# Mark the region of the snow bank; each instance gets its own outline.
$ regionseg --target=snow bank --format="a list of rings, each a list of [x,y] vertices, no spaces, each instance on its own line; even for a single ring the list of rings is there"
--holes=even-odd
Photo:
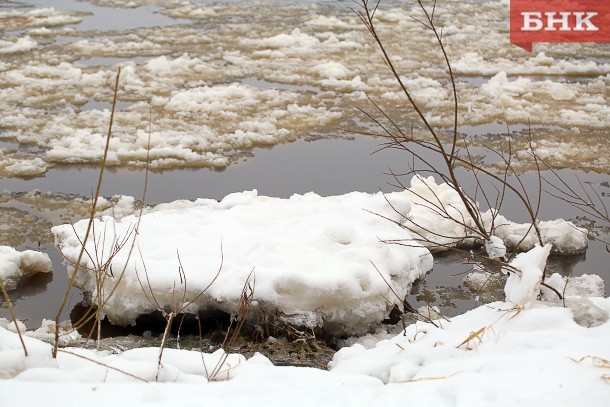
[[[497,302],[473,310],[448,321],[437,321],[442,327],[419,322],[408,327],[403,333],[389,340],[381,340],[370,351],[358,344],[338,351],[330,364],[333,373],[354,373],[368,375],[406,388],[434,405],[511,405],[525,401],[534,404],[539,400],[550,405],[570,405],[574,403],[602,406],[608,395],[606,368],[610,354],[607,340],[610,334],[610,323],[588,329],[575,324],[568,309],[550,308],[540,304],[520,312],[507,303]],[[597,305],[610,310],[610,299],[596,298]]]
[[[0,379],[15,379],[20,381],[35,382],[107,383],[118,382],[165,381],[189,383],[203,382],[207,379],[214,380],[225,380],[231,378],[236,370],[247,363],[243,355],[227,354],[220,350],[210,354],[193,351],[170,349],[164,349],[162,364],[158,367],[159,348],[137,348],[118,355],[107,352],[97,352],[80,348],[61,348],[56,359],[51,358],[52,345],[24,335],[24,339],[29,356],[25,358],[22,346],[16,334],[0,326]]]
[[[383,319],[396,299],[385,282],[390,283],[401,298],[410,290],[411,283],[432,267],[432,257],[428,250],[411,241],[408,233],[396,223],[410,210],[408,195],[402,192],[387,194],[350,193],[342,196],[321,197],[313,193],[283,199],[258,196],[255,191],[230,194],[220,202],[203,198],[194,202],[182,201],[159,205],[142,216],[137,243],[138,248],[128,261],[130,241],[136,218],[128,215],[119,221],[109,217],[96,220],[94,226],[95,239],[91,236],[86,247],[91,256],[84,256],[83,265],[91,269],[106,262],[113,251],[114,242],[127,242],[112,258],[113,275],[105,278],[103,295],[107,296],[118,283],[115,293],[109,299],[104,312],[113,323],[132,324],[138,315],[152,312],[157,308],[147,298],[148,280],[160,307],[168,307],[185,291],[185,303],[196,298],[185,310],[189,312],[212,307],[232,313],[237,311],[243,286],[251,269],[255,275],[254,299],[259,307],[297,325],[323,326],[327,333],[363,333]],[[69,261],[76,261],[81,245],[70,224],[52,228],[58,248]],[[93,273],[80,269],[75,282],[91,299],[97,296]],[[83,219],[73,226],[82,240],[88,222]],[[403,239],[408,246],[387,244],[380,240]],[[118,279],[126,264],[125,273],[119,283]],[[179,259],[183,269],[183,277],[179,272]],[[214,282],[214,277],[220,267],[220,274]],[[208,290],[197,296],[213,281]],[[389,201],[400,214],[390,208]],[[99,255],[94,257],[96,244]],[[370,212],[384,215],[385,219]]]
[[[424,177],[417,175],[412,178],[410,186],[407,192],[413,203],[413,207],[405,223],[408,228],[427,241],[425,245],[434,251],[444,250],[449,247],[458,245],[467,246],[477,243],[484,243],[471,238],[474,233],[468,228],[476,228],[475,223],[469,215],[457,192],[445,183],[437,184],[433,177]],[[508,220],[501,215],[497,215],[493,221],[492,212],[488,210],[481,214],[483,223],[487,230],[492,236],[493,242],[486,244],[493,255],[499,256],[505,250],[497,239],[501,239],[507,249],[516,249],[520,251],[527,251],[533,248],[538,242],[535,232],[528,224],[519,224]],[[551,243],[553,252],[566,255],[572,255],[584,253],[588,245],[588,233],[586,229],[580,228],[568,221],[559,219],[551,221],[541,221],[537,223],[544,244]],[[465,227],[452,219],[464,220]],[[493,223],[494,229],[490,231]]]
[[[235,405],[246,402],[258,405],[348,405],[352,406],[393,405],[398,401],[411,405],[453,406],[458,405],[582,405],[601,407],[607,405],[608,389],[606,373],[610,356],[607,340],[610,334],[610,322],[594,328],[584,328],[573,323],[570,310],[540,305],[518,312],[505,303],[497,302],[443,322],[442,329],[422,321],[409,326],[403,334],[379,341],[369,351],[359,344],[340,349],[330,364],[331,372],[308,368],[273,366],[267,358],[258,354],[247,360],[240,355],[229,355],[216,378],[224,381],[208,382],[207,377],[223,353],[203,354],[197,351],[166,349],[159,369],[157,364],[158,348],[140,348],[117,354],[70,348],[60,351],[57,360],[50,359],[51,345],[25,337],[30,356],[25,358],[17,334],[0,327],[0,370],[3,401],[10,404],[23,403],[56,406],[78,406],[85,400],[91,407],[115,404],[148,405],[153,402],[177,405],[198,403]],[[595,298],[595,303],[610,311],[610,298]],[[143,383],[141,379],[159,383]],[[33,384],[39,391],[31,392]]]
[[[0,246],[0,277],[7,290],[12,290],[18,287],[26,279],[38,273],[52,273],[52,264],[48,254],[30,250],[20,252],[9,246]]]

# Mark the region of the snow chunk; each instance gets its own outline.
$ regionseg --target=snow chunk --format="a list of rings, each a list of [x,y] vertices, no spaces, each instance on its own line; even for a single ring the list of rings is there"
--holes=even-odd
[[[523,307],[527,306],[535,301],[540,292],[540,284],[542,280],[547,259],[552,247],[549,243],[544,246],[537,246],[527,252],[518,254],[509,264],[518,271],[510,272],[505,287],[506,300]]]
[[[126,247],[112,258],[114,277],[105,277],[104,296],[118,284],[115,294],[109,299],[104,312],[113,323],[132,324],[138,316],[157,309],[147,299],[139,281],[145,281],[147,274],[156,299],[162,307],[169,306],[176,300],[172,290],[186,290],[186,302],[196,297],[195,302],[187,307],[187,312],[213,307],[232,313],[237,311],[243,286],[250,271],[254,268],[255,280],[254,298],[260,307],[270,312],[277,312],[293,324],[311,327],[323,325],[327,332],[363,333],[383,319],[391,307],[387,300],[394,298],[384,278],[401,297],[407,293],[413,281],[432,267],[432,257],[428,250],[411,241],[405,230],[388,219],[398,222],[410,209],[409,199],[405,192],[368,194],[355,192],[340,196],[323,197],[310,193],[285,199],[258,196],[256,190],[228,195],[220,202],[202,198],[195,202],[181,201],[160,205],[143,215],[137,242],[143,256],[127,256],[136,217],[128,216],[120,220],[105,216],[95,221],[95,238],[89,237],[87,251],[93,254],[96,241],[100,257],[93,262],[84,255],[83,266],[92,268],[107,261],[113,250],[114,242],[126,241]],[[57,246],[70,261],[76,261],[81,245],[70,224],[52,228]],[[91,298],[97,296],[94,275],[81,268],[74,283]],[[382,239],[407,239],[409,247],[382,243]],[[223,260],[219,277],[202,296],[197,296],[213,279],[221,264],[221,243]],[[86,230],[87,220],[82,220],[74,226],[81,240]],[[183,278],[179,276],[177,251],[184,271]],[[119,283],[117,273],[126,266],[125,274]],[[401,212],[397,213],[389,206],[388,201]],[[105,248],[101,245],[103,232],[106,240]],[[382,278],[371,262],[378,268]]]
[[[445,183],[437,184],[433,177],[424,177],[417,175],[411,179],[410,187],[407,191],[413,203],[413,209],[409,214],[409,218],[405,223],[408,228],[427,240],[426,245],[433,251],[440,251],[456,245],[468,246],[480,243],[464,237],[472,235],[471,229],[476,230],[476,226],[457,192]],[[498,246],[498,250],[485,246],[496,254],[501,253],[502,247],[524,251],[532,249],[538,241],[533,227],[529,224],[521,224],[513,222],[500,215],[496,215],[494,220],[493,212],[489,210],[481,213],[482,220],[489,233],[493,235],[492,240]],[[544,244],[552,244],[554,252],[564,255],[572,255],[584,253],[588,246],[588,231],[562,219],[550,221],[538,221],[538,227]],[[463,220],[464,226],[452,219]],[[444,216],[443,210],[450,216]],[[504,242],[501,246],[499,238]],[[493,224],[494,230],[489,231]]]
[[[12,290],[18,287],[22,281],[35,274],[40,273],[52,273],[52,264],[48,254],[30,250],[20,252],[9,246],[0,246],[0,278],[4,284],[7,290]]]
[[[30,35],[20,38],[15,42],[0,40],[0,54],[7,54],[25,52],[29,51],[33,49],[38,45],[36,41],[32,40]]]
[[[503,241],[499,237],[495,236],[491,236],[489,240],[485,242],[486,251],[489,257],[493,259],[498,259],[504,257],[506,254],[506,248]]]
[[[598,275],[593,274],[593,275],[584,274],[581,276],[569,278],[563,277],[559,273],[554,273],[544,281],[566,297],[578,297],[582,298],[593,297],[603,297],[605,293],[603,279]],[[553,300],[557,299],[556,294],[546,287],[541,287],[543,298]]]

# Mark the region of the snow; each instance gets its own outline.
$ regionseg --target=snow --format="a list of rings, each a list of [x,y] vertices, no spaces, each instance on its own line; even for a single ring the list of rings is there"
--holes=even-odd
[[[503,258],[506,254],[506,248],[501,238],[492,235],[489,240],[485,241],[485,247],[488,257],[492,259],[498,259]]]
[[[9,246],[0,246],[0,278],[7,290],[12,290],[16,288],[26,279],[38,273],[52,273],[52,264],[48,254],[30,250],[26,250],[21,252]]]
[[[559,405],[569,405],[576,401],[600,406],[609,393],[603,378],[604,370],[593,366],[593,357],[607,359],[610,351],[606,343],[610,327],[608,323],[595,328],[583,328],[575,324],[569,310],[537,304],[533,308],[519,311],[507,303],[497,302],[476,309],[442,323],[442,328],[420,322],[407,327],[405,332],[390,340],[381,340],[374,348],[367,350],[358,345],[341,349],[331,363],[332,372],[356,372],[378,378],[387,383],[398,383],[423,397],[428,390],[428,397],[437,397],[435,405],[509,405],[520,400],[535,404],[537,400]],[[598,299],[607,310],[610,303],[610,299]]]
[[[606,372],[610,355],[607,340],[610,334],[610,322],[591,328],[584,328],[573,322],[571,310],[536,304],[531,308],[519,310],[507,303],[496,302],[442,322],[441,328],[421,321],[410,325],[405,331],[391,338],[379,340],[370,350],[358,344],[343,348],[336,353],[328,371],[309,368],[275,366],[259,353],[247,360],[241,355],[228,355],[214,381],[209,381],[209,373],[226,354],[221,351],[209,354],[193,350],[165,349],[160,369],[158,365],[159,348],[140,348],[117,354],[72,348],[60,351],[56,360],[51,359],[51,346],[32,338],[24,337],[30,356],[25,358],[16,334],[0,327],[0,360],[2,365],[0,387],[5,403],[43,404],[53,406],[77,406],[85,399],[89,405],[100,406],[119,403],[131,405],[208,403],[271,405],[365,405],[403,403],[441,406],[468,405],[477,406],[526,404],[563,406],[579,404],[595,407],[605,406],[609,393]],[[596,304],[610,311],[610,298],[595,298]]]
[[[477,244],[477,239],[472,239],[473,233],[471,229],[476,227],[458,193],[446,183],[437,183],[433,177],[424,177],[417,175],[411,179],[410,188],[406,190],[413,204],[408,218],[404,222],[408,228],[424,240],[424,244],[433,251],[440,251],[458,245],[467,246]],[[491,243],[485,243],[487,249],[494,255],[500,255],[506,248],[524,251],[532,249],[538,241],[534,230],[530,224],[521,224],[513,222],[498,214],[494,218],[492,210],[481,211],[481,218],[486,229],[492,236]],[[562,219],[549,221],[539,221],[537,225],[540,231],[543,243],[552,245],[553,252],[566,255],[585,253],[588,245],[588,231]],[[462,220],[465,225],[459,224]]]
[[[509,271],[505,287],[506,300],[511,302],[518,306],[525,307],[533,303],[540,294],[540,284],[543,279],[546,262],[552,247],[549,243],[543,246],[537,246],[527,252],[519,253],[509,264],[515,271]]]
[[[340,196],[323,197],[310,193],[285,199],[258,196],[256,190],[228,195],[220,203],[214,200],[180,201],[159,205],[142,216],[137,242],[137,252],[127,260],[136,216],[128,216],[118,220],[108,216],[96,220],[93,226],[94,238],[90,236],[82,265],[94,270],[111,257],[114,274],[104,279],[104,296],[118,285],[103,312],[116,324],[132,324],[138,316],[158,309],[145,295],[149,281],[160,307],[171,307],[175,300],[174,290],[186,290],[185,304],[196,298],[187,308],[188,313],[199,309],[216,308],[236,314],[247,275],[254,269],[255,278],[254,299],[262,310],[277,315],[294,325],[310,327],[322,326],[326,332],[364,333],[384,318],[394,302],[400,301],[390,292],[388,282],[401,300],[410,289],[412,282],[432,268],[432,257],[428,250],[414,242],[410,248],[385,243],[381,240],[404,239],[408,242],[411,236],[397,223],[411,209],[406,193],[381,194],[351,193]],[[74,224],[78,239],[70,224],[52,228],[57,246],[70,262],[76,262],[87,225],[87,219]],[[81,268],[74,283],[92,299],[97,295],[94,274]],[[220,268],[219,276],[203,295],[198,296],[213,280]],[[115,253],[114,242],[122,242],[124,248]],[[178,274],[181,263],[184,276]]]

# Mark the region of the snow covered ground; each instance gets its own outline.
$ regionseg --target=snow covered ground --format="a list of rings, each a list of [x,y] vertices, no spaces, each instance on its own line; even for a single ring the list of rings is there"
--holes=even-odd
[[[370,350],[359,344],[339,350],[330,365],[330,372],[311,368],[273,366],[264,356],[258,354],[247,360],[240,355],[203,354],[195,350],[166,350],[159,368],[158,363],[159,350],[155,348],[136,349],[119,354],[97,353],[89,350],[68,348],[60,352],[56,360],[51,358],[51,346],[32,338],[24,338],[30,356],[25,357],[17,335],[0,327],[0,390],[4,403],[11,404],[64,406],[89,405],[127,404],[132,405],[209,403],[263,405],[340,405],[361,406],[403,403],[441,406],[584,405],[593,407],[606,405],[610,392],[608,369],[610,365],[610,321],[589,329],[576,324],[569,309],[548,306],[538,302],[522,310],[507,302],[497,302],[476,309],[447,321],[436,321],[437,326],[421,322],[408,326],[406,331],[390,339],[379,340]],[[607,314],[610,310],[610,297],[590,299]],[[215,368],[218,373],[212,382],[208,380]]]

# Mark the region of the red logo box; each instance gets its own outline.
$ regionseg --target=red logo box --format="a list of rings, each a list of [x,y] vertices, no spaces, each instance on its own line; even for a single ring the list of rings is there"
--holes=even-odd
[[[610,0],[510,0],[510,42],[530,52],[532,51],[532,43],[537,42],[610,42]]]

